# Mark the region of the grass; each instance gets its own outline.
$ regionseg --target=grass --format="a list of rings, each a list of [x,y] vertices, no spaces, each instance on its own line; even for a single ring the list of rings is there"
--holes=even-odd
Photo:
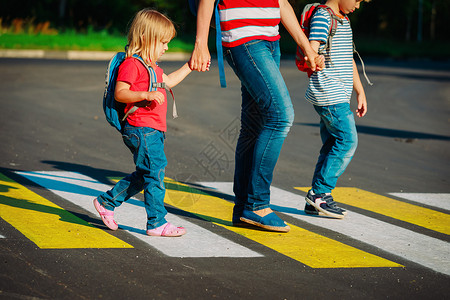
[[[62,33],[50,34],[14,33],[6,31],[0,34],[0,49],[33,49],[56,50],[80,50],[103,51],[122,51],[126,43],[126,36],[108,34],[107,31],[80,33],[73,31],[67,31]],[[357,48],[361,55],[397,59],[419,59],[448,60],[450,56],[450,41],[438,42],[424,42],[420,43],[376,38],[361,38],[355,37],[355,41]],[[177,37],[169,43],[169,52],[191,52],[193,49],[194,36],[188,37]],[[281,49],[283,54],[292,55],[295,53],[296,45],[287,33],[282,32]],[[215,51],[213,34],[210,39],[210,50]]]
[[[56,50],[79,50],[102,51],[122,51],[127,42],[126,36],[115,35],[111,35],[105,32],[92,32],[84,34],[73,32],[64,32],[66,33],[50,34],[33,34],[21,33],[17,34],[11,33],[4,33],[0,34],[0,49],[33,49]],[[180,38],[176,38],[169,43],[169,52],[189,52],[193,50],[193,43],[189,43]]]

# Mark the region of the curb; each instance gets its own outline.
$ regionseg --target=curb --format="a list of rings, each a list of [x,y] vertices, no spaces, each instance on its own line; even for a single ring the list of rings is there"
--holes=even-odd
[[[47,59],[75,60],[85,60],[104,61],[108,61],[118,52],[110,51],[76,51],[72,50],[66,51],[37,50],[8,49],[0,49],[0,58],[24,58]],[[161,61],[182,61],[189,60],[190,56],[190,53],[174,52],[172,53],[171,52],[163,54]]]

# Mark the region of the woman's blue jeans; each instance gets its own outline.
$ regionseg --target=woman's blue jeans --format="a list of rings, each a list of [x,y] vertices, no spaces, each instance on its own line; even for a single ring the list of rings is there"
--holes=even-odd
[[[330,193],[336,186],[337,181],[344,171],[350,162],[354,154],[357,147],[358,139],[354,117],[348,102],[329,106],[313,106],[320,117],[320,133],[323,145],[317,162],[312,182],[312,191],[317,194],[322,193]]]
[[[136,127],[126,124],[123,131],[123,140],[126,145],[132,152],[136,167],[136,171],[121,180],[110,190],[104,193],[97,198],[100,204],[109,210],[113,210],[131,197],[144,190],[144,203],[147,216],[147,229],[153,229],[162,225],[167,222],[165,218],[167,212],[164,206],[165,188],[164,183],[165,169],[167,162],[164,150],[164,142],[165,136],[163,132],[147,127]]]
[[[269,207],[270,199],[270,186],[272,181],[274,168],[278,159],[283,143],[294,120],[294,112],[289,93],[279,69],[280,65],[280,50],[278,41],[274,42],[259,40],[254,40],[239,46],[230,48],[224,48],[225,57],[241,82],[242,99],[241,114],[241,127],[235,154],[235,171],[234,182],[235,204],[233,215],[233,219],[238,219],[244,209],[254,211]]]

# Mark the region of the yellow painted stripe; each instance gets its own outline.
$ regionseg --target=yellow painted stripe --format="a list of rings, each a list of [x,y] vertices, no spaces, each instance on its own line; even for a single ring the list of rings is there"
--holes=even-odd
[[[84,248],[133,248],[132,246],[109,234],[100,229],[94,227],[88,223],[19,184],[2,174],[0,174],[0,217],[9,223],[37,245],[39,247],[43,249]]]
[[[328,238],[306,230],[294,225],[290,224],[291,230],[289,233],[279,233],[232,226],[232,212],[233,204],[225,200],[209,195],[198,190],[167,178],[165,181],[167,187],[165,202],[170,205],[191,213],[266,246],[278,252],[313,268],[345,268],[368,267],[401,267],[401,265]]]
[[[367,210],[390,217],[413,224],[432,230],[449,235],[450,233],[450,215],[397,200],[360,189],[347,187],[341,187],[333,190],[333,196],[336,202],[346,204]],[[303,187],[295,188],[306,192],[311,188]]]

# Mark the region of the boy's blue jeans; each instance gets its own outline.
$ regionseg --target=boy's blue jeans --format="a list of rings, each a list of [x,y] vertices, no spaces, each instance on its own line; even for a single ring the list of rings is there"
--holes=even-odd
[[[313,106],[320,117],[320,133],[323,145],[317,162],[312,182],[312,191],[317,194],[322,193],[330,193],[335,188],[338,178],[343,173],[350,162],[354,154],[357,147],[358,139],[354,117],[349,103],[341,103],[336,105],[326,106]]]
[[[165,217],[167,212],[164,206],[165,188],[164,183],[165,169],[167,162],[164,150],[164,142],[165,136],[163,132],[147,127],[136,127],[126,124],[123,131],[123,141],[133,154],[136,171],[121,180],[110,190],[104,193],[97,198],[100,204],[109,210],[113,210],[127,200],[144,189],[144,203],[147,216],[147,229],[153,229],[166,223]]]
[[[270,187],[273,175],[273,171],[277,161],[284,141],[294,120],[294,112],[289,93],[279,69],[280,65],[280,50],[278,41],[274,42],[259,40],[254,40],[236,47],[223,49],[228,62],[241,82],[242,99],[241,114],[241,127],[235,154],[235,171],[234,182],[235,204],[233,215],[235,219],[242,214],[243,209],[255,211],[269,207],[270,197]]]

